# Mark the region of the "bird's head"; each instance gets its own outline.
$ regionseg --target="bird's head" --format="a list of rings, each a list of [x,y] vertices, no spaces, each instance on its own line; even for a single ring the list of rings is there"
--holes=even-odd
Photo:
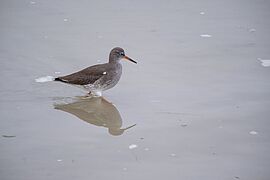
[[[109,58],[109,62],[112,63],[118,62],[123,59],[126,60],[128,60],[134,63],[138,63],[127,56],[125,54],[124,50],[122,48],[118,47],[115,48],[113,48],[110,53]]]

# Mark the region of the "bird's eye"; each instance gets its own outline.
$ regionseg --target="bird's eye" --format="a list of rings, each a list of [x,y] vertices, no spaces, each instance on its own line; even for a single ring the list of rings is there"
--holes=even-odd
[[[120,55],[125,55],[124,52],[120,52]]]

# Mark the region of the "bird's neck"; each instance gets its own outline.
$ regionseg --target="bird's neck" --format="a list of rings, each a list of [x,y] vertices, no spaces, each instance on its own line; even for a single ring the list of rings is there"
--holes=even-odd
[[[114,64],[120,63],[120,59],[114,59],[110,58],[109,61],[109,63]]]

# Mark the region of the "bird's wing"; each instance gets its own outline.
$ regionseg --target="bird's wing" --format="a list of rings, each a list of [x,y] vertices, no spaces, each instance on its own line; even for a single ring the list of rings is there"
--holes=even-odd
[[[92,84],[106,74],[107,73],[103,73],[106,72],[107,66],[106,64],[98,64],[100,65],[95,65],[82,70],[75,73],[69,75],[56,78],[55,77],[55,81],[59,81],[71,84],[79,85],[83,85]]]

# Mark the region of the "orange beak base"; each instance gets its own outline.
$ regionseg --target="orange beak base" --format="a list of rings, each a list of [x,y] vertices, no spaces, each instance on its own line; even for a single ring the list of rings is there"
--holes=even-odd
[[[128,60],[136,64],[137,64],[137,62],[127,56],[124,56],[124,59]]]

